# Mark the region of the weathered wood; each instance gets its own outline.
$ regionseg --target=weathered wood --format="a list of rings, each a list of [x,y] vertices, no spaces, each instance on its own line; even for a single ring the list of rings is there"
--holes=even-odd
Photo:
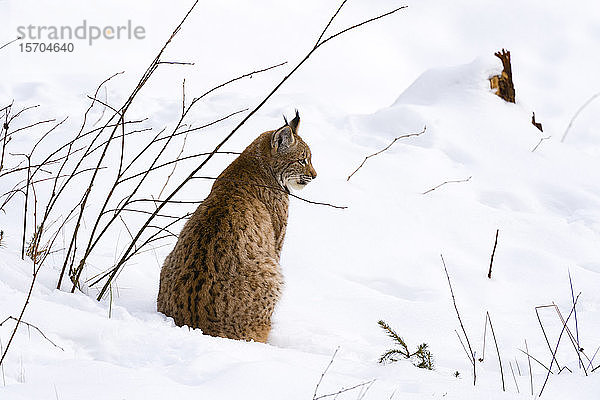
[[[502,48],[501,52],[496,52],[495,56],[499,58],[503,65],[503,70],[500,75],[495,75],[490,78],[490,85],[492,89],[498,89],[495,93],[505,101],[515,103],[515,91],[512,76],[512,72],[510,56],[510,52]]]
[[[531,121],[533,125],[537,128],[542,132],[543,132],[542,124],[541,123],[536,121],[535,116],[535,112],[533,112],[532,119]]]

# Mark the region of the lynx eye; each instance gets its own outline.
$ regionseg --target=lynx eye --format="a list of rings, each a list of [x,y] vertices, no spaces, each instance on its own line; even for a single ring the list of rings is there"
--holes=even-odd
[[[302,160],[299,160],[299,162],[302,166],[306,166],[308,163],[308,159],[306,158]]]

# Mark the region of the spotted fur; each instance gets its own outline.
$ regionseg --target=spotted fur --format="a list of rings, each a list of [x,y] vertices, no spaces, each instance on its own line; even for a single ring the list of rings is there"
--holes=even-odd
[[[297,111],[295,118],[277,130],[263,133],[248,146],[217,178],[210,193],[185,225],[173,250],[167,257],[161,270],[157,307],[158,311],[172,317],[177,325],[199,328],[206,334],[236,339],[266,342],[271,328],[271,317],[282,290],[283,282],[279,261],[287,224],[288,210],[288,194],[291,189],[301,189],[318,175],[312,166],[310,147],[297,135],[300,118]]]

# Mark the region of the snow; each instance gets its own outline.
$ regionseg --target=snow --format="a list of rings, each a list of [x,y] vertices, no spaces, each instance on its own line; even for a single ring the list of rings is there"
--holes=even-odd
[[[173,243],[135,257],[120,274],[111,300],[96,302],[94,287],[83,293],[54,289],[62,263],[60,251],[49,258],[40,273],[23,319],[41,329],[57,348],[34,329],[21,325],[1,370],[0,397],[8,399],[149,399],[177,398],[310,399],[336,348],[340,349],[318,388],[321,395],[375,379],[364,399],[474,399],[531,398],[525,344],[536,358],[549,366],[551,358],[533,307],[556,303],[566,318],[572,306],[569,273],[575,290],[580,341],[590,358],[600,345],[600,178],[597,124],[600,100],[591,103],[575,120],[564,142],[560,141],[575,111],[598,90],[599,7],[589,0],[567,5],[556,2],[443,2],[430,0],[408,3],[410,8],[325,45],[223,148],[241,151],[258,133],[281,125],[281,114],[301,110],[301,136],[311,147],[318,178],[299,194],[307,199],[349,207],[340,210],[291,199],[288,229],[281,262],[287,286],[274,315],[272,335],[266,345],[205,336],[199,331],[177,326],[154,308],[161,265]],[[168,61],[196,62],[194,66],[161,66],[129,110],[129,118],[148,118],[143,127],[173,127],[181,111],[181,82],[185,78],[187,100],[232,77],[288,59],[286,67],[261,74],[209,95],[187,118],[195,127],[233,111],[254,106],[313,44],[338,2],[280,2],[261,0],[250,5],[234,0],[198,6],[166,53]],[[12,38],[18,24],[80,24],[82,17],[97,25],[131,20],[146,27],[148,38],[139,42],[123,41],[82,46],[75,55],[21,54],[15,44],[0,51],[6,79],[0,82],[0,108],[14,99],[19,108],[40,103],[40,107],[22,118],[20,127],[44,118],[70,118],[45,143],[42,153],[74,136],[96,86],[113,73],[124,70],[99,97],[121,105],[140,76],[191,3],[187,2],[153,3],[107,1],[90,13],[91,2],[0,2],[0,38]],[[0,320],[20,312],[30,287],[32,264],[21,259],[22,198],[15,198],[0,219],[5,236],[0,252]],[[574,372],[551,375],[542,399],[597,399],[600,395],[598,372],[585,376],[565,332],[556,358]],[[439,255],[443,254],[460,312],[474,350],[481,356],[486,311],[490,313],[503,364],[506,393],[502,391],[495,347],[488,335],[484,362],[477,364],[477,386],[472,385],[471,367],[454,331],[460,329]],[[381,366],[376,360],[393,344],[376,323],[385,319],[413,348],[426,341],[435,359],[435,371],[420,370],[407,361]],[[492,53],[503,47],[510,49],[518,103],[507,104],[490,91],[487,78],[502,68]],[[100,245],[84,273],[86,279],[110,266],[128,242],[128,232],[120,225]],[[404,3],[381,1],[348,3],[332,27],[332,32]],[[241,120],[241,115],[186,139],[185,155],[210,150]],[[563,326],[551,308],[539,310],[553,347]],[[194,180],[177,198],[200,200],[207,195],[211,181]],[[96,186],[89,212],[98,209],[114,176],[104,174]],[[15,137],[10,151],[28,151],[44,129]],[[387,151],[369,159],[350,180],[346,179],[367,156],[382,149],[399,136],[423,131],[422,135],[398,140]],[[211,160],[203,174],[214,176],[234,158],[224,155]],[[159,173],[142,193],[158,195],[169,172]],[[533,362],[534,389],[539,393],[547,373]],[[193,160],[179,166],[169,187],[197,165]],[[5,347],[15,323],[7,320],[0,328],[0,341]],[[19,179],[0,176],[0,193],[10,189]],[[497,228],[499,232],[491,279],[486,278]],[[77,188],[64,197],[64,213],[80,195]],[[530,122],[533,110],[545,129],[540,133]],[[143,141],[132,137],[128,150],[134,151]],[[359,391],[350,391],[337,398],[355,399]],[[141,217],[128,214],[128,223],[137,224]],[[176,157],[182,141],[167,151]],[[97,107],[89,119],[95,121],[102,112]],[[508,362],[515,370],[518,394]]]

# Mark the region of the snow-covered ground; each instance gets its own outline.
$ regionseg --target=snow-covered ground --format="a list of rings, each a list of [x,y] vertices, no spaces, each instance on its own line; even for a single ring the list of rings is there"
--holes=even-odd
[[[533,307],[556,303],[566,318],[572,306],[569,272],[577,300],[579,341],[590,359],[600,344],[600,141],[597,122],[600,98],[583,110],[574,121],[565,140],[560,141],[576,110],[600,89],[596,73],[600,64],[600,7],[593,2],[445,2],[432,0],[407,2],[408,8],[324,45],[227,144],[224,150],[242,150],[258,133],[282,125],[282,116],[298,108],[302,115],[301,135],[311,147],[318,178],[299,194],[307,199],[349,207],[336,209],[291,199],[288,230],[281,261],[286,283],[268,344],[248,343],[201,335],[201,331],[181,328],[154,310],[160,267],[170,245],[137,256],[120,274],[112,298],[97,303],[94,287],[86,294],[55,290],[62,252],[53,253],[41,271],[23,319],[39,328],[56,346],[32,328],[21,326],[0,371],[0,399],[162,399],[166,398],[279,399],[310,399],[336,348],[340,348],[317,391],[319,396],[375,379],[364,399],[486,399],[531,398],[525,339],[532,355],[548,366],[552,358]],[[183,78],[188,101],[213,86],[238,75],[287,60],[290,64],[217,91],[198,104],[186,119],[197,126],[227,113],[255,105],[308,51],[340,2],[332,1],[282,2],[263,0],[247,3],[233,0],[197,6],[163,58],[167,61],[191,62],[195,65],[161,65],[131,107],[129,118],[150,118],[142,124],[155,132],[174,126],[180,115]],[[78,42],[74,54],[23,54],[17,43],[0,50],[0,109],[13,100],[16,108],[41,105],[18,120],[19,127],[47,118],[70,118],[45,141],[40,155],[75,136],[98,83],[122,70],[99,96],[114,105],[122,104],[143,72],[192,2],[80,1],[33,2],[0,0],[0,45],[14,38],[18,25],[39,25],[120,24],[130,21],[145,28],[145,40],[98,41],[91,46]],[[0,255],[0,320],[19,314],[29,289],[32,264],[20,258],[23,197],[16,197],[0,216],[0,228],[4,233]],[[550,375],[542,399],[600,399],[600,369],[586,377],[565,332],[556,358],[573,371]],[[376,361],[393,344],[376,323],[385,319],[413,348],[426,341],[434,357],[435,371],[417,369],[407,360],[384,366]],[[439,255],[443,254],[461,316],[477,357],[482,356],[485,314],[490,313],[503,365],[506,389],[503,393],[497,355],[488,329],[485,360],[477,363],[477,386],[472,385],[471,366],[454,330],[461,332]],[[504,47],[510,50],[518,103],[508,105],[491,92],[487,78],[502,68],[494,52]],[[349,1],[331,28],[332,33],[405,3],[390,0],[366,1]],[[127,230],[122,226],[99,246],[84,274],[86,279],[110,267],[128,240]],[[242,118],[237,116],[187,139],[184,155],[211,150]],[[27,152],[45,130],[40,127],[18,136],[7,147],[12,153]],[[199,201],[209,192],[211,181],[194,180],[176,198]],[[553,310],[539,311],[553,347],[563,327]],[[369,159],[350,180],[346,179],[367,156],[386,147],[395,137],[424,130],[422,135],[398,140],[388,151]],[[233,159],[225,155],[212,159],[203,175],[215,175]],[[539,393],[547,374],[544,368],[532,361],[534,392]],[[101,175],[90,210],[96,208],[113,176]],[[159,174],[144,193],[158,195],[169,173]],[[178,167],[169,187],[197,165],[190,160]],[[0,340],[4,348],[15,324],[9,320],[0,327]],[[0,176],[0,193],[9,190],[18,178]],[[497,228],[499,232],[491,277],[486,277]],[[532,111],[545,130],[543,134],[530,124]],[[67,212],[77,194],[66,193],[64,207]],[[357,399],[358,389],[339,395],[339,399]],[[96,107],[89,120],[98,120],[103,109]],[[459,181],[428,191],[444,181]],[[132,138],[130,152],[142,142]],[[573,316],[568,327],[575,333]]]

